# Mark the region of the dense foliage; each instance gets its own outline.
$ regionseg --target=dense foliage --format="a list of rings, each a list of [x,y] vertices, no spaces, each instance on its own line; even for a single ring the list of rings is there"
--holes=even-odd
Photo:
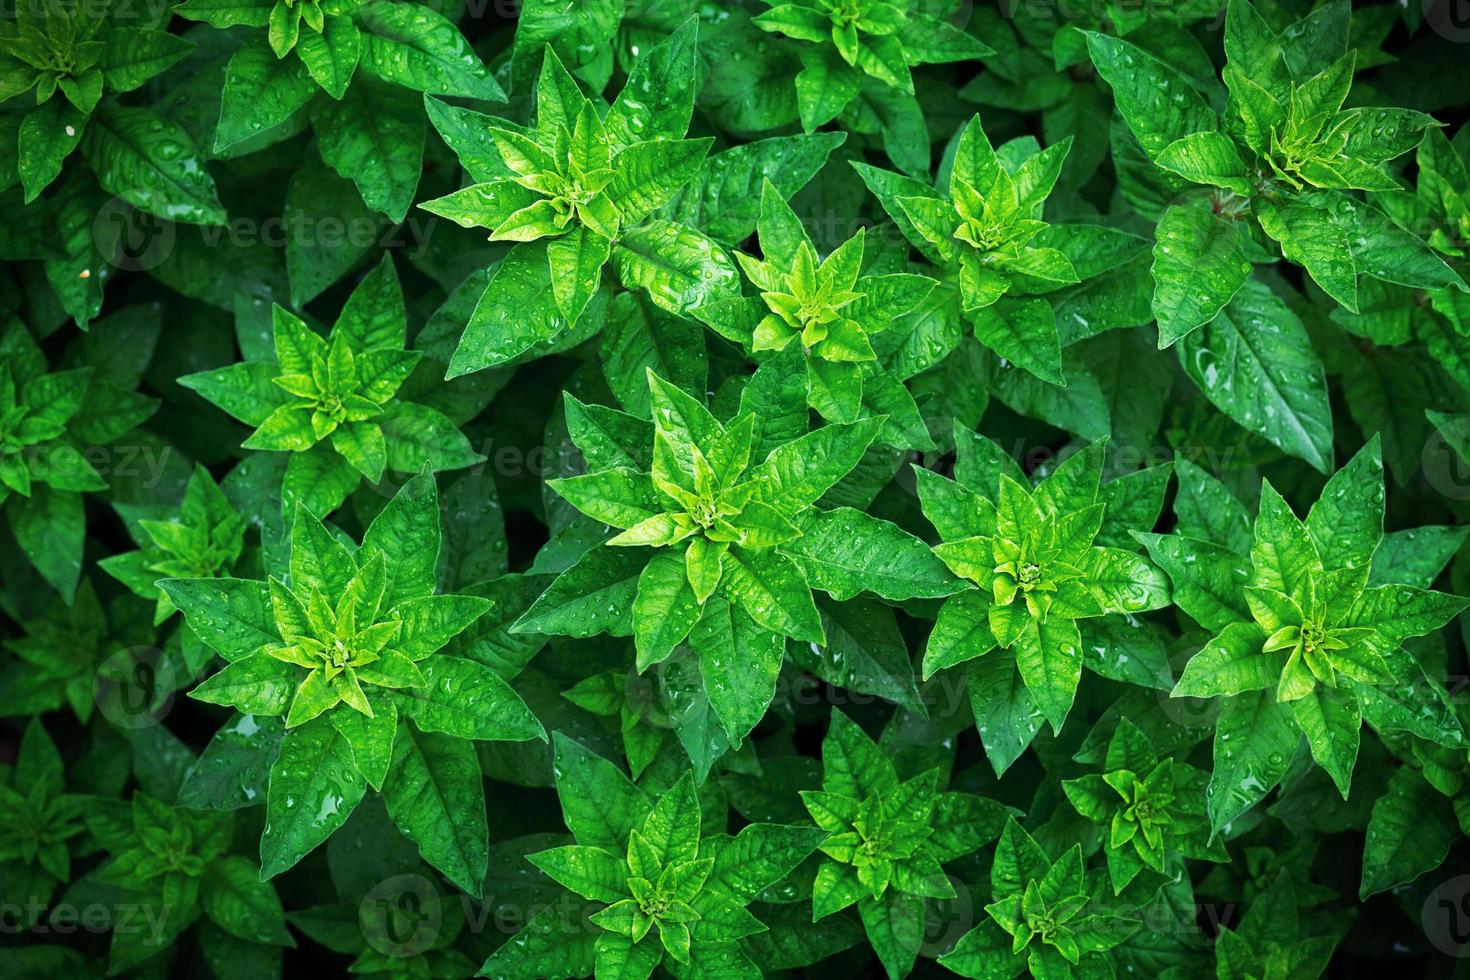
[[[1292,979],[1359,970],[1449,977],[1470,959],[1470,217],[1470,35],[1456,1],[1222,0],[972,3],[967,0],[421,0],[17,0],[0,18],[0,976],[546,978],[725,980],[805,976]]]

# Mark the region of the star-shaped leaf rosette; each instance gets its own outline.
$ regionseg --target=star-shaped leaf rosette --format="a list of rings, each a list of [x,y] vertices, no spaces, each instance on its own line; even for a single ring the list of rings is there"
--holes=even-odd
[[[835,710],[822,746],[823,778],[821,790],[802,790],[801,798],[814,823],[829,834],[820,846],[822,856],[813,885],[812,920],[818,922],[856,904],[866,933],[891,977],[907,976],[918,956],[921,933],[891,931],[891,922],[924,921],[926,899],[951,900],[957,893],[944,865],[994,840],[1001,832],[1007,809],[994,801],[968,793],[941,790],[942,770],[935,768],[902,781],[893,760],[846,714]]]
[[[694,228],[655,216],[699,171],[713,141],[710,137],[686,139],[696,94],[695,19],[691,19],[639,58],[620,93],[604,114],[585,95],[548,44],[535,96],[536,126],[527,128],[505,119],[447,108],[431,117],[475,183],[420,206],[465,227],[490,229],[490,240],[517,243],[500,262],[469,319],[449,367],[450,378],[512,361],[534,351],[571,347],[598,330],[603,314],[589,305],[606,300],[612,291],[602,289],[604,268],[611,263],[625,289],[644,289],[655,303],[676,315],[734,289],[738,275],[730,258],[715,241]]]
[[[14,5],[0,24],[0,103],[23,111],[28,125],[8,134],[9,152],[19,155],[20,165],[10,178],[19,178],[28,205],[62,173],[63,164],[80,145],[88,126],[112,127],[120,117],[105,112],[118,95],[135,91],[195,50],[195,43],[167,30],[168,13],[161,20],[145,18],[122,2],[68,3],[61,0],[32,0]]]
[[[1084,660],[1085,622],[1108,616],[1133,616],[1169,605],[1168,583],[1162,572],[1139,553],[1095,543],[1106,528],[1112,538],[1131,526],[1151,527],[1163,498],[1135,513],[1110,506],[1131,485],[1120,479],[1104,486],[1101,480],[1107,441],[1100,441],[1074,453],[1035,486],[996,444],[956,427],[959,456],[955,481],[925,469],[915,469],[922,508],[942,540],[933,550],[955,574],[976,586],[949,598],[941,607],[922,660],[925,676],[984,657],[970,668],[970,689],[978,728],[992,763],[1000,773],[1027,747],[1045,719],[1059,733],[1075,699]]]
[[[246,0],[237,3],[218,0],[187,0],[176,9],[180,16],[222,29],[242,27],[266,30],[249,38],[232,59],[225,89],[227,114],[232,83],[244,102],[253,97],[276,104],[253,109],[257,117],[274,126],[312,97],[319,88],[335,100],[341,100],[356,76],[360,83],[366,76],[414,90],[503,102],[504,92],[464,36],[435,6],[404,2],[382,3],[371,0]]]
[[[1232,544],[1182,535],[1137,535],[1174,582],[1174,603],[1214,636],[1186,665],[1173,696],[1222,698],[1208,798],[1214,832],[1258,802],[1285,776],[1303,736],[1316,763],[1326,770],[1345,799],[1348,795],[1364,720],[1381,732],[1404,731],[1446,746],[1466,746],[1465,733],[1438,685],[1429,682],[1419,661],[1402,644],[1440,628],[1470,604],[1470,600],[1409,584],[1376,569],[1373,558],[1383,539],[1385,493],[1380,445],[1377,436],[1330,479],[1303,522],[1270,483],[1265,481],[1251,539]],[[1240,504],[1224,492],[1219,506],[1241,511]]]
[[[93,465],[98,449],[108,448],[152,416],[158,402],[133,391],[143,371],[132,355],[97,356],[79,336],[65,352],[69,369],[50,371],[45,355],[25,325],[13,319],[0,330],[0,509],[19,549],[53,588],[70,604],[81,580],[87,526],[82,493],[108,490],[108,482]],[[97,338],[114,339],[125,330],[134,310],[121,310],[96,324]],[[157,327],[134,332],[129,339],[144,351],[150,353]]]
[[[175,520],[141,517],[141,510],[119,505],[124,516],[136,516],[138,550],[110,556],[97,564],[139,596],[155,602],[154,624],[161,624],[176,611],[169,597],[155,585],[162,578],[208,578],[228,575],[243,555],[247,520],[234,508],[206,468],[197,464],[185,488],[185,492]]]
[[[1383,284],[1465,292],[1470,286],[1418,236],[1427,228],[1405,229],[1351,191],[1394,191],[1401,186],[1389,162],[1415,148],[1436,120],[1414,109],[1347,104],[1360,51],[1349,40],[1349,18],[1309,16],[1278,33],[1249,0],[1229,0],[1224,23],[1224,93],[1209,100],[1176,67],[1122,38],[1089,31],[1085,36],[1093,64],[1112,89],[1117,110],[1140,149],[1161,171],[1156,179],[1159,215],[1155,231],[1153,309],[1163,348],[1230,314],[1229,304],[1250,278],[1253,263],[1271,262],[1273,246],[1288,261],[1300,266],[1321,289],[1350,313],[1359,313],[1361,299],[1372,302]],[[1180,356],[1189,359],[1202,344],[1197,334]],[[1308,50],[1294,42],[1305,35],[1318,39]]]
[[[435,572],[440,546],[439,509],[432,474],[413,477],[374,520],[356,547],[298,504],[292,529],[288,579],[261,581],[230,578],[166,579],[159,583],[198,635],[228,662],[224,668],[191,691],[193,698],[258,716],[284,716],[286,732],[271,772],[262,860],[269,875],[287,869],[344,822],[369,785],[384,792],[390,808],[437,764],[456,767],[456,785],[467,783],[463,767],[474,760],[466,739],[523,740],[545,736],[539,723],[504,678],[475,660],[439,651],[489,609],[492,601],[477,596],[436,594]],[[484,854],[440,851],[442,835],[424,843],[425,857],[468,889],[479,890],[473,866]],[[418,809],[403,812],[400,826],[437,818]],[[335,799],[325,818],[315,815],[319,800]],[[482,799],[476,767],[471,799]],[[318,762],[301,767],[307,756]]]
[[[893,524],[851,508],[817,507],[819,499],[856,466],[882,426],[882,418],[828,425],[803,435],[776,425],[754,409],[766,379],[749,381],[739,414],[723,422],[692,396],[649,371],[653,422],[567,397],[568,430],[587,462],[587,474],[550,481],[550,486],[583,514],[619,531],[561,574],[515,625],[513,631],[589,636],[604,632],[635,636],[638,669],[664,661],[686,637],[699,654],[715,710],[734,741],[743,738],[771,700],[786,638],[824,644],[825,634],[811,591],[816,587],[843,601],[865,590],[894,601],[944,596],[962,588],[919,540]],[[805,418],[804,398],[793,407]]]
[[[765,0],[772,8],[752,18],[755,27],[793,39],[803,69],[795,77],[796,100],[801,124],[809,133],[853,107],[877,102],[890,108],[874,123],[859,111],[846,113],[844,121],[858,116],[849,126],[880,129],[893,157],[907,170],[922,173],[928,170],[927,148],[921,154],[902,146],[903,127],[892,118],[919,115],[910,67],[974,59],[995,52],[947,18],[963,5],[949,0],[936,3],[907,0]]]
[[[761,259],[738,251],[735,256],[759,296],[723,298],[690,313],[719,333],[745,347],[758,358],[767,352],[798,348],[805,358],[808,404],[829,420],[848,423],[857,419],[864,405],[865,379],[882,372],[871,338],[920,304],[936,284],[929,278],[908,273],[864,274],[865,233],[861,230],[822,259],[794,212],[769,180],[763,181],[758,226]],[[904,399],[904,407],[915,416],[919,412],[907,390],[891,376],[876,384],[865,401],[871,406],[886,394]]]
[[[1054,225],[1043,219],[1046,202],[1056,185],[1071,147],[1071,136],[1044,149],[1032,137],[1016,138],[993,148],[978,116],[974,116],[959,134],[948,177],[935,186],[861,163],[854,163],[861,177],[914,248],[936,267],[935,276],[943,285],[941,314],[956,325],[969,323],[976,339],[1001,357],[1051,384],[1064,385],[1061,336],[1051,302],[1045,297],[1099,273],[1098,253],[1126,254],[1135,243],[1134,237],[1115,228],[1084,224]]]
[[[230,852],[235,838],[236,815],[228,810],[171,805],[137,790],[129,802],[100,798],[86,812],[87,831],[109,857],[81,881],[84,887],[113,889],[130,903],[157,909],[156,926],[150,930],[127,928],[121,911],[115,913],[107,971],[117,975],[151,958],[197,922],[203,931],[216,928],[247,944],[288,947],[294,944],[275,885],[260,878],[252,858]]]
[[[661,965],[675,977],[754,976],[760,973],[742,941],[768,929],[746,906],[787,877],[816,847],[825,835],[816,828],[765,822],[749,825],[733,836],[723,832],[726,806],[702,801],[693,774],[686,770],[661,786],[635,784],[613,764],[559,733],[555,740],[555,776],[564,819],[576,842],[535,852],[525,858],[555,882],[590,903],[587,918],[567,917],[559,904],[551,902],[483,964],[482,976],[590,976],[650,976]],[[584,967],[550,966],[550,956],[559,964],[578,964]]]
[[[89,800],[87,796],[65,792],[63,760],[56,746],[38,718],[33,718],[25,730],[9,780],[0,786],[0,872],[4,877],[7,897],[32,896],[47,904],[59,883],[64,884],[71,879],[72,849],[83,842],[77,839],[84,831],[83,819]]]
[[[1014,818],[1009,818],[1001,835],[990,872],[992,901],[983,908],[987,917],[959,939],[954,948],[940,959],[941,964],[963,977],[1008,979],[1026,971],[1039,980],[1066,980],[1075,975],[1112,974],[1117,971],[1111,951],[1139,929],[1140,923],[1102,895],[1097,878],[1086,871],[1080,843],[1054,860]]]
[[[290,311],[276,306],[273,311],[274,360],[247,360],[222,368],[183,376],[178,380],[238,420],[256,428],[242,448],[290,454],[281,487],[286,507],[299,500],[314,514],[325,515],[338,508],[363,479],[377,484],[386,472],[415,473],[427,462],[434,471],[464,467],[482,460],[453,421],[435,408],[398,397],[398,391],[420,361],[420,352],[406,349],[406,310],[392,259],[388,256],[357,286],[326,337]]]
[[[1209,774],[1167,755],[1161,758],[1147,736],[1126,717],[1122,718],[1108,745],[1102,772],[1064,781],[1063,789],[1076,811],[1103,829],[1108,869],[1115,893],[1120,893],[1147,868],[1165,877],[1182,870],[1184,858],[1228,862],[1223,840],[1210,840],[1208,819],[1204,811],[1205,789]]]

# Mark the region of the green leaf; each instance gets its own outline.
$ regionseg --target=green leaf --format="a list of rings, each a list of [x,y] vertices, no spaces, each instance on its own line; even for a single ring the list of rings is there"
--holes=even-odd
[[[1369,585],[1403,584],[1427,590],[1461,547],[1470,531],[1470,526],[1425,526],[1387,533],[1374,553]]]
[[[1291,763],[1301,736],[1292,718],[1290,706],[1276,702],[1274,690],[1263,690],[1229,697],[1223,703],[1214,738],[1214,767],[1206,792],[1206,804],[1213,833],[1217,833],[1265,797],[1283,777]]]
[[[613,160],[614,175],[608,193],[622,215],[625,223],[636,224],[671,200],[680,187],[686,184],[699,169],[713,140],[705,138],[692,140],[664,139],[634,143],[620,152]]]
[[[402,834],[417,845],[423,858],[463,890],[478,898],[488,864],[488,840],[483,782],[474,746],[461,738],[416,731],[412,726],[404,726],[395,740],[390,774],[382,792],[391,818]]]
[[[1033,621],[1024,629],[1012,647],[1021,677],[1041,712],[1051,724],[1054,733],[1059,733],[1074,700],[1081,673],[1082,657],[1081,638],[1075,621],[1052,616],[1044,624]]]
[[[38,484],[31,487],[30,497],[22,497],[10,503],[7,510],[10,527],[22,550],[49,584],[69,603],[76,592],[81,573],[85,532],[85,519],[81,494]]]
[[[1395,770],[1384,795],[1374,802],[1368,823],[1364,848],[1362,877],[1359,892],[1360,899],[1409,882],[1440,865],[1459,834],[1446,801],[1415,769],[1406,766]]]
[[[649,370],[685,390],[702,390],[706,385],[708,367],[703,332],[699,325],[664,312],[641,293],[620,293],[612,302],[611,315],[603,333],[603,372],[614,393],[629,412],[647,418],[650,412],[650,398],[647,374]]]
[[[101,109],[92,116],[82,150],[104,189],[145,211],[173,222],[222,226],[227,216],[218,199],[215,184],[204,164],[204,158],[187,131],[147,108],[115,107]]]
[[[565,823],[579,844],[625,853],[629,835],[634,828],[641,826],[653,805],[621,770],[605,759],[591,752],[576,741],[558,732],[554,737],[556,783]]]
[[[238,715],[218,730],[190,769],[179,790],[179,804],[200,809],[234,809],[261,804],[266,797],[269,771],[278,753],[285,727],[278,719],[264,716]]]
[[[1252,538],[1251,520],[1242,504],[1223,483],[1208,471],[1185,459],[1177,459],[1174,465],[1179,484],[1173,508],[1179,521],[1176,530],[1178,535],[1212,543],[1242,555],[1249,554]]]
[[[650,665],[666,659],[677,645],[683,641],[700,616],[701,606],[690,583],[683,555],[673,550],[664,550],[657,553],[644,567],[638,578],[637,593],[632,609],[634,634],[637,653],[637,667],[640,672]]]
[[[1323,563],[1329,568],[1354,567],[1370,564],[1383,536],[1384,482],[1382,456],[1378,438],[1374,436],[1350,461],[1330,478],[1308,514],[1306,528]]]
[[[578,227],[547,243],[547,255],[557,307],[570,323],[575,323],[600,285],[602,269],[609,259],[611,246],[609,240],[588,228]]]
[[[278,59],[264,40],[242,46],[226,64],[219,123],[215,131],[214,151],[218,153],[268,132],[286,122],[292,115],[310,102],[318,88],[298,58]]]
[[[230,934],[250,942],[291,947],[295,943],[285,925],[285,914],[274,887],[261,880],[252,859],[237,855],[230,855],[209,867],[201,888],[202,906],[210,919]]]
[[[1214,213],[1207,199],[1168,207],[1157,224],[1153,267],[1154,289],[1153,312],[1159,324],[1159,347],[1167,347],[1216,318],[1247,281],[1251,270],[1241,245],[1241,225]]]
[[[739,605],[716,593],[705,603],[701,616],[689,633],[689,644],[699,655],[700,670],[710,706],[733,744],[743,740],[765,715],[775,693],[785,647],[784,638],[762,626]]]
[[[286,241],[286,264],[292,302],[298,306],[316,297],[337,281],[368,254],[380,235],[389,227],[387,219],[368,209],[352,182],[340,178],[313,153],[308,153],[307,158],[293,175],[286,191],[286,211],[310,227],[321,227],[329,221],[340,222],[342,227],[355,229],[351,236],[333,236],[314,234],[290,235]]]
[[[1232,624],[1250,617],[1241,589],[1249,579],[1250,565],[1241,553],[1209,542],[1175,535],[1160,535],[1135,532],[1135,537],[1144,545],[1153,561],[1166,571],[1171,581],[1173,603],[1203,627],[1212,631],[1222,630]]]
[[[24,203],[31,204],[60,173],[63,162],[81,142],[90,117],[83,115],[64,99],[56,98],[27,112],[20,122],[16,137],[18,144],[15,165],[24,190]]]
[[[451,23],[431,8],[413,3],[368,4],[354,11],[354,18],[362,33],[361,68],[387,82],[424,93],[504,102],[504,92],[464,38]]]
[[[1054,313],[1047,301],[1032,298],[1016,300],[1004,298],[992,305],[969,313],[976,339],[1003,358],[1028,371],[1042,380],[1059,385],[1066,384],[1062,369],[1060,345]]]
[[[907,648],[891,609],[868,596],[841,603],[818,597],[818,606],[828,643],[821,647],[793,645],[791,653],[794,662],[828,683],[864,695],[875,695],[901,705],[922,718],[928,712],[915,682]]]
[[[771,451],[763,463],[748,472],[757,484],[755,500],[766,503],[791,516],[799,514],[853,469],[879,432],[879,420],[865,419],[855,423],[826,425],[797,439],[784,443]]]
[[[619,858],[602,849],[571,845],[539,852],[528,856],[529,860],[550,877],[578,894],[593,900],[610,904],[629,896],[625,887],[626,867]]]
[[[367,207],[386,215],[394,222],[402,221],[413,201],[422,165],[424,137],[423,115],[417,98],[399,88],[362,78],[338,101],[325,103],[312,115],[318,149],[324,162],[344,178],[354,181]]]
[[[481,968],[481,974],[516,980],[532,980],[549,975],[560,976],[587,976],[594,969],[594,944],[602,932],[586,928],[580,921],[574,924],[566,922],[566,917],[553,905],[548,905],[536,913],[521,929],[514,938],[498,947]]]
[[[1263,283],[1247,282],[1214,321],[1184,338],[1177,348],[1181,366],[1210,401],[1237,423],[1325,473],[1331,466],[1332,424],[1323,366],[1300,321]]]
[[[844,507],[828,511],[812,510],[801,523],[802,536],[782,547],[784,552],[799,562],[809,584],[841,601],[865,591],[896,601],[918,598],[942,598],[965,587],[953,577],[923,542],[893,524],[852,508]]]
[[[266,582],[218,577],[214,579],[165,579],[158,585],[182,612],[195,633],[227,660],[237,661],[255,654],[266,646],[279,642]]]
[[[389,696],[402,714],[413,720],[420,730],[431,733],[442,733],[462,739],[521,741],[546,737],[543,728],[517,693],[491,669],[475,661],[444,655],[435,655],[419,664],[426,683],[424,687],[411,687],[389,692]]]
[[[269,879],[289,869],[341,827],[364,796],[367,784],[354,766],[350,746],[326,719],[320,717],[288,732],[282,741],[280,753],[272,767],[266,804],[266,822],[261,841],[261,879]]]
[[[1364,590],[1356,599],[1344,622],[1352,625],[1371,626],[1384,639],[1395,645],[1411,637],[1426,635],[1442,626],[1470,604],[1470,599],[1401,585],[1387,585]]]
[[[754,620],[764,628],[806,642],[823,643],[824,635],[808,584],[795,564],[775,551],[742,548],[737,546],[726,552],[721,588],[728,599],[737,604]]]
[[[382,555],[387,569],[387,584],[382,600],[385,608],[391,608],[404,600],[433,594],[435,587],[435,573],[441,538],[436,484],[432,474],[424,473],[408,480],[371,523],[364,534],[357,560],[361,568],[376,554]]]
[[[612,258],[620,280],[629,289],[645,289],[656,304],[671,313],[681,315],[692,309],[707,305],[722,294],[733,293],[740,280],[734,264],[716,242],[692,228],[661,219],[655,219],[624,233],[613,247]]]
[[[136,28],[117,27],[107,32],[101,62],[107,88],[116,92],[132,91],[187,56],[195,49],[190,41],[165,31]]]
[[[1361,713],[1357,700],[1352,694],[1317,685],[1309,694],[1291,703],[1294,718],[1307,739],[1313,757],[1329,774],[1344,800],[1348,798],[1353,767],[1358,753],[1361,723]]]
[[[1026,960],[1011,951],[1012,937],[991,919],[985,918],[962,936],[951,950],[940,957],[941,964],[958,975],[979,980],[1008,980],[1024,971]]]
[[[476,305],[449,365],[449,379],[515,360],[538,346],[552,341],[570,327],[556,304],[545,242],[518,243],[503,258]]]
[[[599,546],[588,551],[573,565],[558,576],[532,606],[512,627],[512,633],[546,633],[585,637],[603,632],[625,636],[633,634],[631,610],[639,578],[649,558],[641,549]]]
[[[1163,642],[1157,632],[1138,620],[1108,616],[1103,618],[1082,621],[1079,626],[1082,637],[1085,666],[1100,676],[1162,691],[1171,690],[1175,685]]]
[[[264,27],[268,25],[272,4],[263,0],[187,0],[177,8],[177,12],[188,19],[202,21],[218,28],[228,28],[234,26]]]
[[[295,48],[296,53],[313,80],[334,99],[341,99],[353,77],[362,51],[362,36],[355,22],[350,17],[335,16],[327,18],[322,32],[307,32],[300,37]]]
[[[1347,230],[1337,223],[1329,213],[1310,205],[1290,203],[1281,207],[1264,200],[1254,209],[1264,231],[1280,244],[1286,258],[1304,267],[1319,286],[1351,312],[1358,312],[1357,268]]]
[[[244,713],[264,715],[279,715],[285,712],[300,681],[300,673],[289,665],[264,653],[257,653],[235,661],[197,686],[189,695],[197,700],[231,706]]]
[[[858,95],[862,76],[841,60],[832,49],[825,48],[814,51],[804,48],[801,52],[802,71],[795,78],[797,100],[802,128],[809,133],[836,117]]]
[[[1134,135],[1150,155],[1156,157],[1171,143],[1194,134],[1218,129],[1218,119],[1201,96],[1187,80],[1167,64],[1128,41],[1095,32],[1084,32],[1091,58],[1099,73],[1112,89],[1116,108]]]
[[[984,595],[976,591],[965,591],[949,598],[941,606],[925,648],[922,670],[926,680],[938,671],[988,654],[997,644],[990,630],[988,615],[990,603]]]
[[[1250,171],[1233,141],[1224,134],[1213,129],[1189,134],[1166,145],[1155,157],[1155,162],[1161,167],[1193,182],[1227,188],[1242,196],[1250,197],[1255,193]]]
[[[869,942],[891,978],[905,976],[913,967],[924,938],[925,914],[925,902],[923,898],[904,894],[891,888],[882,899],[864,898],[857,906]]]
[[[1189,660],[1172,697],[1206,697],[1216,695],[1231,695],[1272,688],[1279,680],[1284,661],[1280,652],[1262,652],[1267,635],[1255,622],[1232,622],[1226,626]]]
[[[967,681],[972,711],[987,757],[999,778],[1032,742],[1046,719],[1034,695],[1022,680],[1017,667],[1017,656],[1015,650],[994,650],[969,666]]]
[[[477,182],[489,182],[508,177],[511,173],[489,133],[490,129],[497,124],[495,118],[474,110],[451,105],[433,97],[425,96],[424,103],[428,118],[441,138],[454,153],[467,173]]]
[[[641,141],[682,138],[687,131],[692,114],[696,89],[696,42],[698,31],[698,19],[691,17],[680,25],[665,39],[642,55],[629,71],[627,81],[612,105],[604,124],[615,146],[626,146]]]
[[[846,133],[823,132],[806,135],[776,136],[737,145],[707,157],[698,173],[676,193],[668,208],[670,218],[700,230],[727,247],[736,245],[755,231],[763,183],[769,180],[784,199],[795,194],[822,169],[830,154],[845,142]]]

